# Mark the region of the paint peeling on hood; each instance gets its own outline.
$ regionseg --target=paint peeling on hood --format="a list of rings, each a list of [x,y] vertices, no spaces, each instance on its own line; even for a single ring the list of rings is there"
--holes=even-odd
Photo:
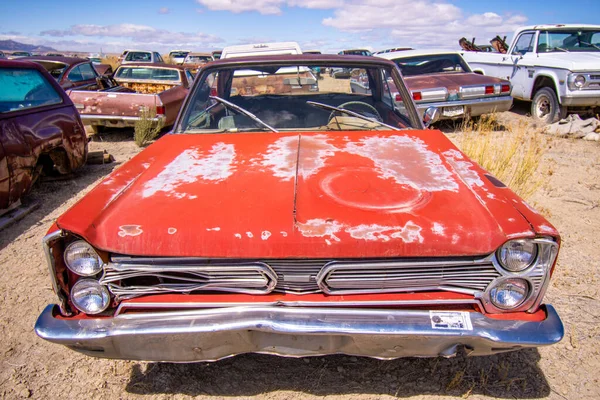
[[[157,176],[146,183],[142,195],[144,197],[149,197],[160,191],[176,196],[177,194],[175,190],[181,185],[187,183],[191,183],[201,180],[218,182],[226,179],[231,176],[234,172],[235,149],[233,144],[226,144],[221,142],[215,144],[207,153],[198,148],[185,150],[170,163]]]
[[[425,142],[417,138],[406,136],[391,136],[387,137],[370,137],[361,139],[358,143],[348,143],[345,150],[350,153],[359,155],[372,160],[384,179],[392,178],[398,183],[429,191],[458,191],[458,185],[451,172],[443,163],[439,155],[429,149]]]

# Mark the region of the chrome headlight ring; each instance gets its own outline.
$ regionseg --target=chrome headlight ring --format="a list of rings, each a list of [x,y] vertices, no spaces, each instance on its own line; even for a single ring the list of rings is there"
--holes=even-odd
[[[558,252],[558,245],[554,239],[545,237],[547,238],[515,239],[518,240],[527,240],[536,245],[536,254],[531,264],[523,270],[514,272],[507,269],[501,264],[498,258],[498,250],[491,256],[491,260],[495,268],[501,275],[489,284],[485,291],[476,295],[479,298],[487,312],[494,313],[504,313],[508,311],[514,312],[523,311],[535,311],[539,307],[549,283],[550,273]],[[523,301],[513,307],[504,308],[496,306],[492,301],[492,291],[504,282],[510,279],[522,279],[528,282],[529,288],[529,292]]]

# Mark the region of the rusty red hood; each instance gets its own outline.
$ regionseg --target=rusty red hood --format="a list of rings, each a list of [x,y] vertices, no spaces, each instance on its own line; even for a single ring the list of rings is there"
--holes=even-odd
[[[513,193],[492,185],[480,168],[465,158],[440,131],[367,132],[349,131],[333,133],[292,133],[167,135],[114,172],[58,220],[59,227],[81,236],[98,248],[109,252],[132,255],[258,258],[307,257],[321,258],[358,257],[409,257],[489,254],[510,237],[534,235],[531,226],[502,191]]]
[[[472,73],[442,73],[438,74],[430,74],[414,76],[407,76],[404,79],[408,87],[411,91],[443,87],[448,89],[448,91],[453,91],[458,92],[461,86],[482,85],[490,85],[495,84],[508,83],[508,81],[498,78]]]

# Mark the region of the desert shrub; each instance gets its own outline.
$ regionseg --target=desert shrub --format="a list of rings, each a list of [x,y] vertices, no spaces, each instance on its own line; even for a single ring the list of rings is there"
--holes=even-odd
[[[503,127],[500,132],[497,118],[493,114],[489,116],[484,116],[475,122],[468,122],[463,126],[462,133],[457,136],[455,140],[458,147],[474,161],[499,179],[526,200],[539,188],[542,183],[543,174],[538,173],[540,162],[547,147],[547,138],[537,130],[530,128],[528,124],[524,123]]]
[[[136,144],[140,147],[142,147],[146,145],[157,137],[162,127],[159,123],[152,120],[156,115],[156,110],[149,110],[146,108],[141,108],[139,115],[139,119],[135,122],[134,131],[134,139]]]

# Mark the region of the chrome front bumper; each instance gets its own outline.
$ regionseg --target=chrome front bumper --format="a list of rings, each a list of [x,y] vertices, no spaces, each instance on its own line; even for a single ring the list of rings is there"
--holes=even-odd
[[[562,322],[552,306],[545,306],[547,315],[545,320],[537,322],[492,319],[475,312],[457,314],[468,314],[468,322],[461,328],[444,327],[436,316],[447,311],[434,312],[411,310],[287,307],[270,306],[264,307],[238,307],[187,311],[123,314],[113,318],[81,319],[60,319],[55,317],[55,305],[48,305],[39,317],[35,327],[36,333],[42,338],[91,356],[119,359],[176,362],[214,361],[242,353],[260,353],[294,357],[342,354],[388,359],[412,356],[425,357],[452,356],[463,346],[469,355],[486,355],[523,348],[550,345],[560,341],[564,333]]]
[[[513,103],[513,98],[509,95],[505,96],[463,100],[458,100],[438,102],[417,103],[416,105],[419,113],[422,115],[428,107],[435,107],[439,109],[440,120],[449,119],[461,119],[467,116],[474,117],[491,113],[508,111],[511,107]],[[464,114],[459,115],[452,117],[447,117],[443,115],[443,109],[449,107],[455,107],[458,106],[464,106]]]

